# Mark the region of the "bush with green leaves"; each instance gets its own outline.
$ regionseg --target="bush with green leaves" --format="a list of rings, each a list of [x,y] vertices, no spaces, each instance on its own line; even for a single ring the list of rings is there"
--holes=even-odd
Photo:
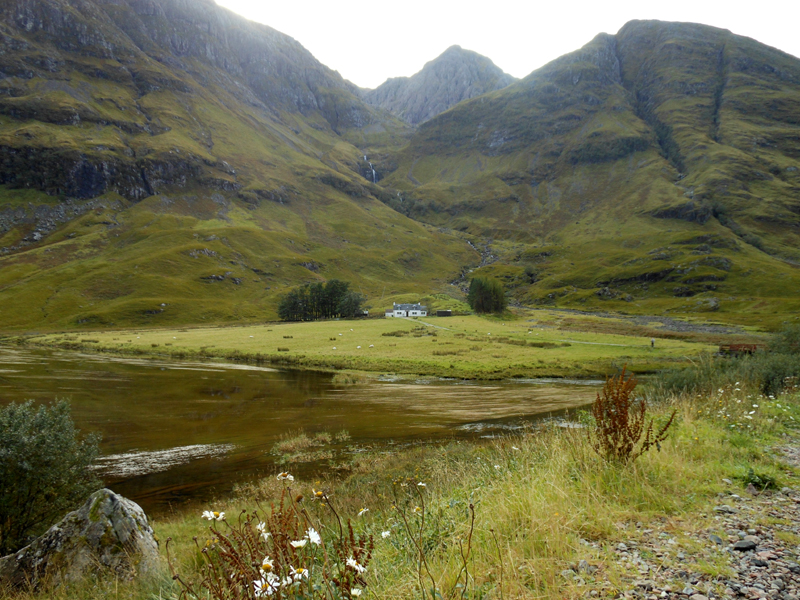
[[[0,555],[6,555],[22,547],[69,511],[75,509],[100,485],[90,466],[98,454],[99,435],[92,434],[80,439],[71,417],[69,402],[61,400],[48,406],[36,407],[32,401],[19,404],[13,403],[0,410],[0,513]]]

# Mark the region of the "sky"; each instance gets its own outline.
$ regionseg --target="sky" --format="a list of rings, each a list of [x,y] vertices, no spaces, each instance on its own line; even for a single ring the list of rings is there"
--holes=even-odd
[[[299,2],[267,0],[215,0],[220,4],[247,18],[267,25],[296,39],[320,61],[360,87],[375,88],[389,77],[411,76],[453,44],[475,51],[489,58],[507,73],[521,78],[559,56],[580,48],[600,32],[615,33],[629,20],[644,19],[696,22],[727,29],[800,57],[800,3],[796,0],[777,0],[767,3],[761,11],[752,2],[693,0],[673,0],[658,2],[619,0],[608,2],[574,0],[570,2],[551,1],[421,0],[362,2],[306,0]]]

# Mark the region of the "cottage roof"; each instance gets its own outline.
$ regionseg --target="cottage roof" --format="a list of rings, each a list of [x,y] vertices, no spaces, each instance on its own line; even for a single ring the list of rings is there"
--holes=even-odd
[[[394,303],[394,310],[418,310],[427,311],[427,307],[420,304],[398,304]]]

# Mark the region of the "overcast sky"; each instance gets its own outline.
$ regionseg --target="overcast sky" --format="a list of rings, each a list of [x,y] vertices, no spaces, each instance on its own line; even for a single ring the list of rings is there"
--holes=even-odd
[[[600,32],[615,33],[630,19],[650,19],[697,22],[731,30],[800,57],[800,2],[796,0],[778,0],[762,5],[735,1],[679,0],[657,2],[623,0],[607,2],[576,0],[571,2],[539,1],[406,0],[402,2],[352,2],[305,0],[298,2],[267,0],[215,0],[220,4],[252,20],[263,23],[295,38],[320,61],[361,87],[374,88],[390,77],[411,76],[449,47],[456,44],[484,55],[509,74],[520,78],[557,57],[581,47]]]

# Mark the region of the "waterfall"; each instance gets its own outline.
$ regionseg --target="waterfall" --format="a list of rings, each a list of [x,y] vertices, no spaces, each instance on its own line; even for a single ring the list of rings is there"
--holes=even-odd
[[[373,183],[376,183],[376,172],[371,162],[368,161],[366,153],[363,157],[365,162],[368,162],[368,164],[371,170],[372,174],[372,179]]]

